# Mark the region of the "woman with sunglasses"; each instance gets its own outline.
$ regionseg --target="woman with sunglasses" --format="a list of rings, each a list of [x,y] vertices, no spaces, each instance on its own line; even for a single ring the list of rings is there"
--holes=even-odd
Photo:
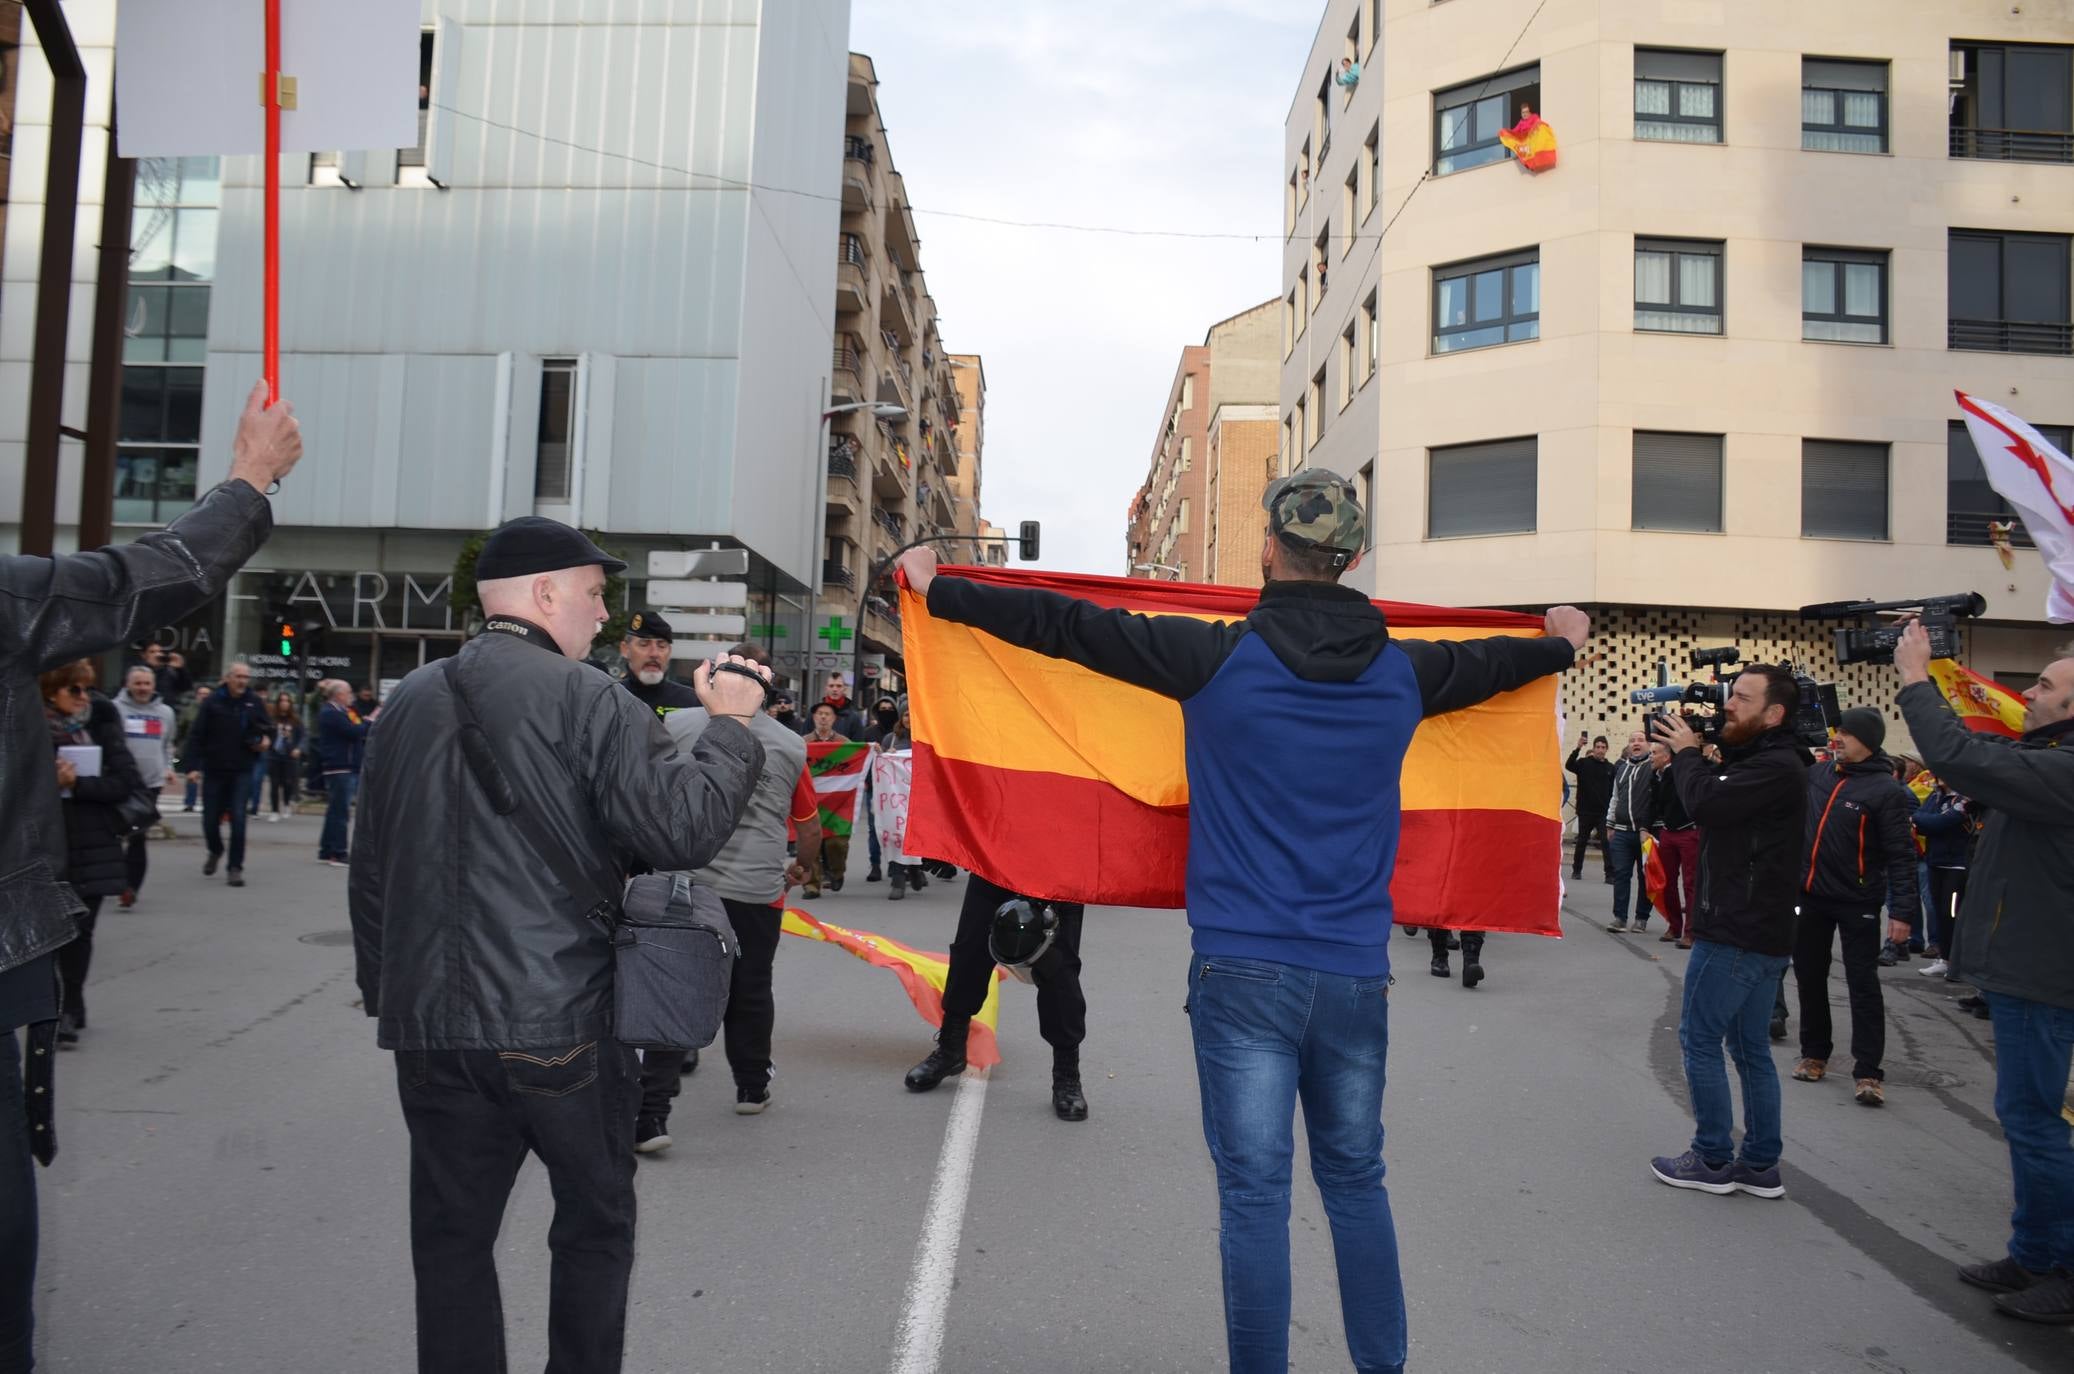
[[[87,908],[76,920],[78,937],[57,951],[61,998],[59,1044],[76,1044],[86,1024],[83,991],[91,958],[94,929],[103,899],[123,892],[127,873],[124,827],[118,815],[118,805],[145,785],[126,740],[119,713],[112,703],[92,692],[96,674],[91,660],[81,659],[43,673],[38,680],[53,749],[87,745],[100,747],[99,776],[82,776],[72,761],[60,753],[55,765],[62,795],[67,857],[66,877]]]

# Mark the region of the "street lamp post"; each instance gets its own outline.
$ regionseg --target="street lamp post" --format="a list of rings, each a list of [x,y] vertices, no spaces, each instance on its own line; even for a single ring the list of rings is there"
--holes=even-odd
[[[1133,571],[1142,572],[1160,572],[1170,574],[1173,580],[1177,581],[1181,579],[1182,571],[1179,567],[1160,563],[1139,563],[1133,565]]]

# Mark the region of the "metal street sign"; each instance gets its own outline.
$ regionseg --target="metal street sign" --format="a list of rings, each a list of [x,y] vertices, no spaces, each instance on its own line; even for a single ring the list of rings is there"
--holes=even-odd
[[[749,590],[746,583],[688,580],[653,579],[647,584],[646,593],[649,604],[657,609],[678,607],[689,608],[747,608]]]
[[[672,658],[678,660],[692,661],[716,659],[725,653],[730,646],[727,642],[716,640],[698,640],[676,639],[673,643]]]
[[[647,570],[649,578],[700,578],[745,576],[748,570],[748,550],[739,548],[698,550],[660,550],[649,553]]]
[[[696,635],[727,636],[739,642],[747,632],[747,617],[743,614],[682,612],[671,611],[672,628],[677,632]]]

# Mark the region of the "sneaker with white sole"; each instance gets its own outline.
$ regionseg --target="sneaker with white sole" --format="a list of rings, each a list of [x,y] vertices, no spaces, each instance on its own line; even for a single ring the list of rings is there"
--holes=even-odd
[[[1917,972],[1925,976],[1941,976],[1948,972],[1949,965],[1945,959],[1939,958]]]
[[[1651,1161],[1651,1171],[1659,1181],[1673,1187],[1724,1195],[1734,1192],[1730,1164],[1713,1165],[1707,1162],[1694,1150],[1677,1157],[1657,1157]]]
[[[1733,1190],[1762,1198],[1780,1198],[1784,1196],[1785,1190],[1777,1164],[1763,1169],[1755,1169],[1738,1159],[1729,1168],[1730,1185]]]
[[[759,1089],[738,1086],[735,1112],[739,1115],[755,1115],[764,1112],[771,1103],[771,1094],[767,1087]]]
[[[663,1121],[657,1117],[643,1116],[637,1120],[634,1150],[639,1154],[648,1154],[658,1153],[670,1147],[673,1142]]]

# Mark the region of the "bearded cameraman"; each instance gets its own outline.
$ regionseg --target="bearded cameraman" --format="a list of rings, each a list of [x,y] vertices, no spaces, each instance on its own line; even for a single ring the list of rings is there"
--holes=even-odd
[[[1802,851],[1807,801],[1806,764],[1788,723],[1799,703],[1799,687],[1789,668],[1754,664],[1737,675],[1720,712],[1721,765],[1702,757],[1700,735],[1680,716],[1660,716],[1653,721],[1652,735],[1672,751],[1669,774],[1688,815],[1700,828],[1700,886],[1688,928],[1695,942],[1685,970],[1680,1041],[1697,1130],[1686,1154],[1652,1160],[1654,1176],[1667,1185],[1718,1194],[1740,1191],[1772,1199],[1785,1194],[1777,1167],[1781,1151],[1780,1084],[1770,1053],[1768,1027],[1777,990],[1793,949],[1795,922],[1795,870]],[[1739,1156],[1732,1137],[1733,1105],[1721,1056],[1725,1040],[1741,1080],[1747,1125]]]

